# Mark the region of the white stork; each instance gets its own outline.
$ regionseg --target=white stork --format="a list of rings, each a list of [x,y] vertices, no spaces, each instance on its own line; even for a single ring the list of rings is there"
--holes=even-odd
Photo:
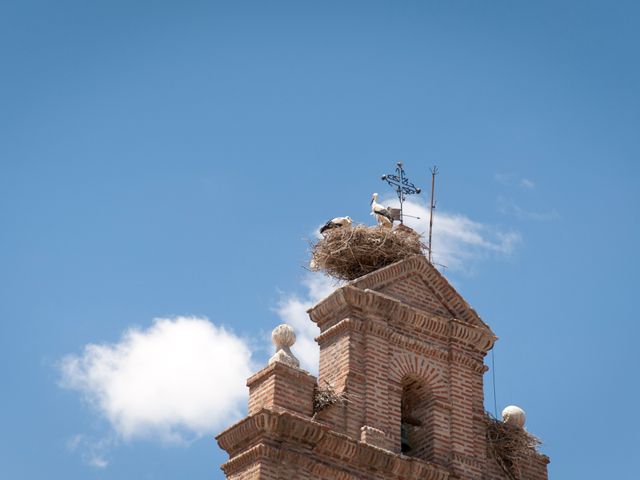
[[[378,193],[373,193],[371,201],[371,215],[374,215],[377,221],[378,225],[381,225],[385,227],[391,228],[393,224],[393,218],[387,208],[377,202]]]
[[[330,220],[323,226],[320,228],[320,232],[322,235],[325,231],[336,228],[350,227],[352,223],[352,219],[348,216],[343,217],[337,217]]]

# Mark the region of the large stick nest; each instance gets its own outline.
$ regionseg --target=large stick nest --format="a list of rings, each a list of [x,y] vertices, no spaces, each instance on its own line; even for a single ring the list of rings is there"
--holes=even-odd
[[[487,413],[485,415],[486,433],[488,445],[489,455],[494,458],[511,480],[518,480],[521,478],[520,471],[520,464],[535,451],[542,444],[539,439],[522,428],[507,424],[496,419]]]
[[[426,246],[422,243],[420,235],[410,228],[403,226],[391,229],[380,226],[369,227],[362,225],[351,227],[336,228],[326,231],[325,237],[311,244],[312,256],[311,269],[315,271],[321,270],[329,275],[342,280],[352,280],[413,255],[422,254]]]
[[[330,384],[326,384],[325,387],[316,387],[314,392],[313,409],[314,413],[317,413],[335,404],[342,406],[346,405],[347,401],[347,397],[346,392],[337,393]]]

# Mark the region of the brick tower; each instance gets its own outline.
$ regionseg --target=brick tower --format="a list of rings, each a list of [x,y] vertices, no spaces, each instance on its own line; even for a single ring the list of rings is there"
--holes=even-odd
[[[319,326],[320,365],[318,379],[299,368],[287,351],[292,339],[273,357],[268,366],[248,379],[249,393],[249,415],[217,436],[219,444],[231,457],[222,467],[228,479],[339,479],[344,480],[371,479],[496,480],[501,479],[546,480],[548,458],[532,449],[519,464],[517,473],[510,473],[489,456],[483,400],[484,357],[497,338],[489,327],[431,264],[419,254],[359,278],[339,288],[309,311],[310,318]],[[329,401],[319,405],[318,399],[321,392],[330,393]]]

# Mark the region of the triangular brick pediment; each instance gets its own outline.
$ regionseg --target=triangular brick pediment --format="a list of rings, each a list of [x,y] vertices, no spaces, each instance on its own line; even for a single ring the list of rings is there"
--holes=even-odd
[[[455,317],[455,313],[448,308],[448,307],[438,296],[419,273],[410,273],[391,282],[372,288],[374,290],[395,298],[413,307],[431,314],[434,314],[446,317]]]
[[[374,290],[396,299],[410,306],[430,314],[456,318],[475,326],[490,330],[487,324],[482,321],[475,311],[451,285],[441,273],[422,255],[417,255],[388,266],[352,281],[350,285],[358,288]]]

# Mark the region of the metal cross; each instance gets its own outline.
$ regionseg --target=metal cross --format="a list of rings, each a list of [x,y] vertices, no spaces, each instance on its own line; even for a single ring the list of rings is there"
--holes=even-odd
[[[406,178],[402,162],[397,162],[396,174],[387,174],[382,176],[381,179],[386,182],[395,190],[399,200],[400,205],[399,218],[400,223],[403,224],[403,204],[406,195],[419,194],[421,193],[421,189],[417,187]]]

